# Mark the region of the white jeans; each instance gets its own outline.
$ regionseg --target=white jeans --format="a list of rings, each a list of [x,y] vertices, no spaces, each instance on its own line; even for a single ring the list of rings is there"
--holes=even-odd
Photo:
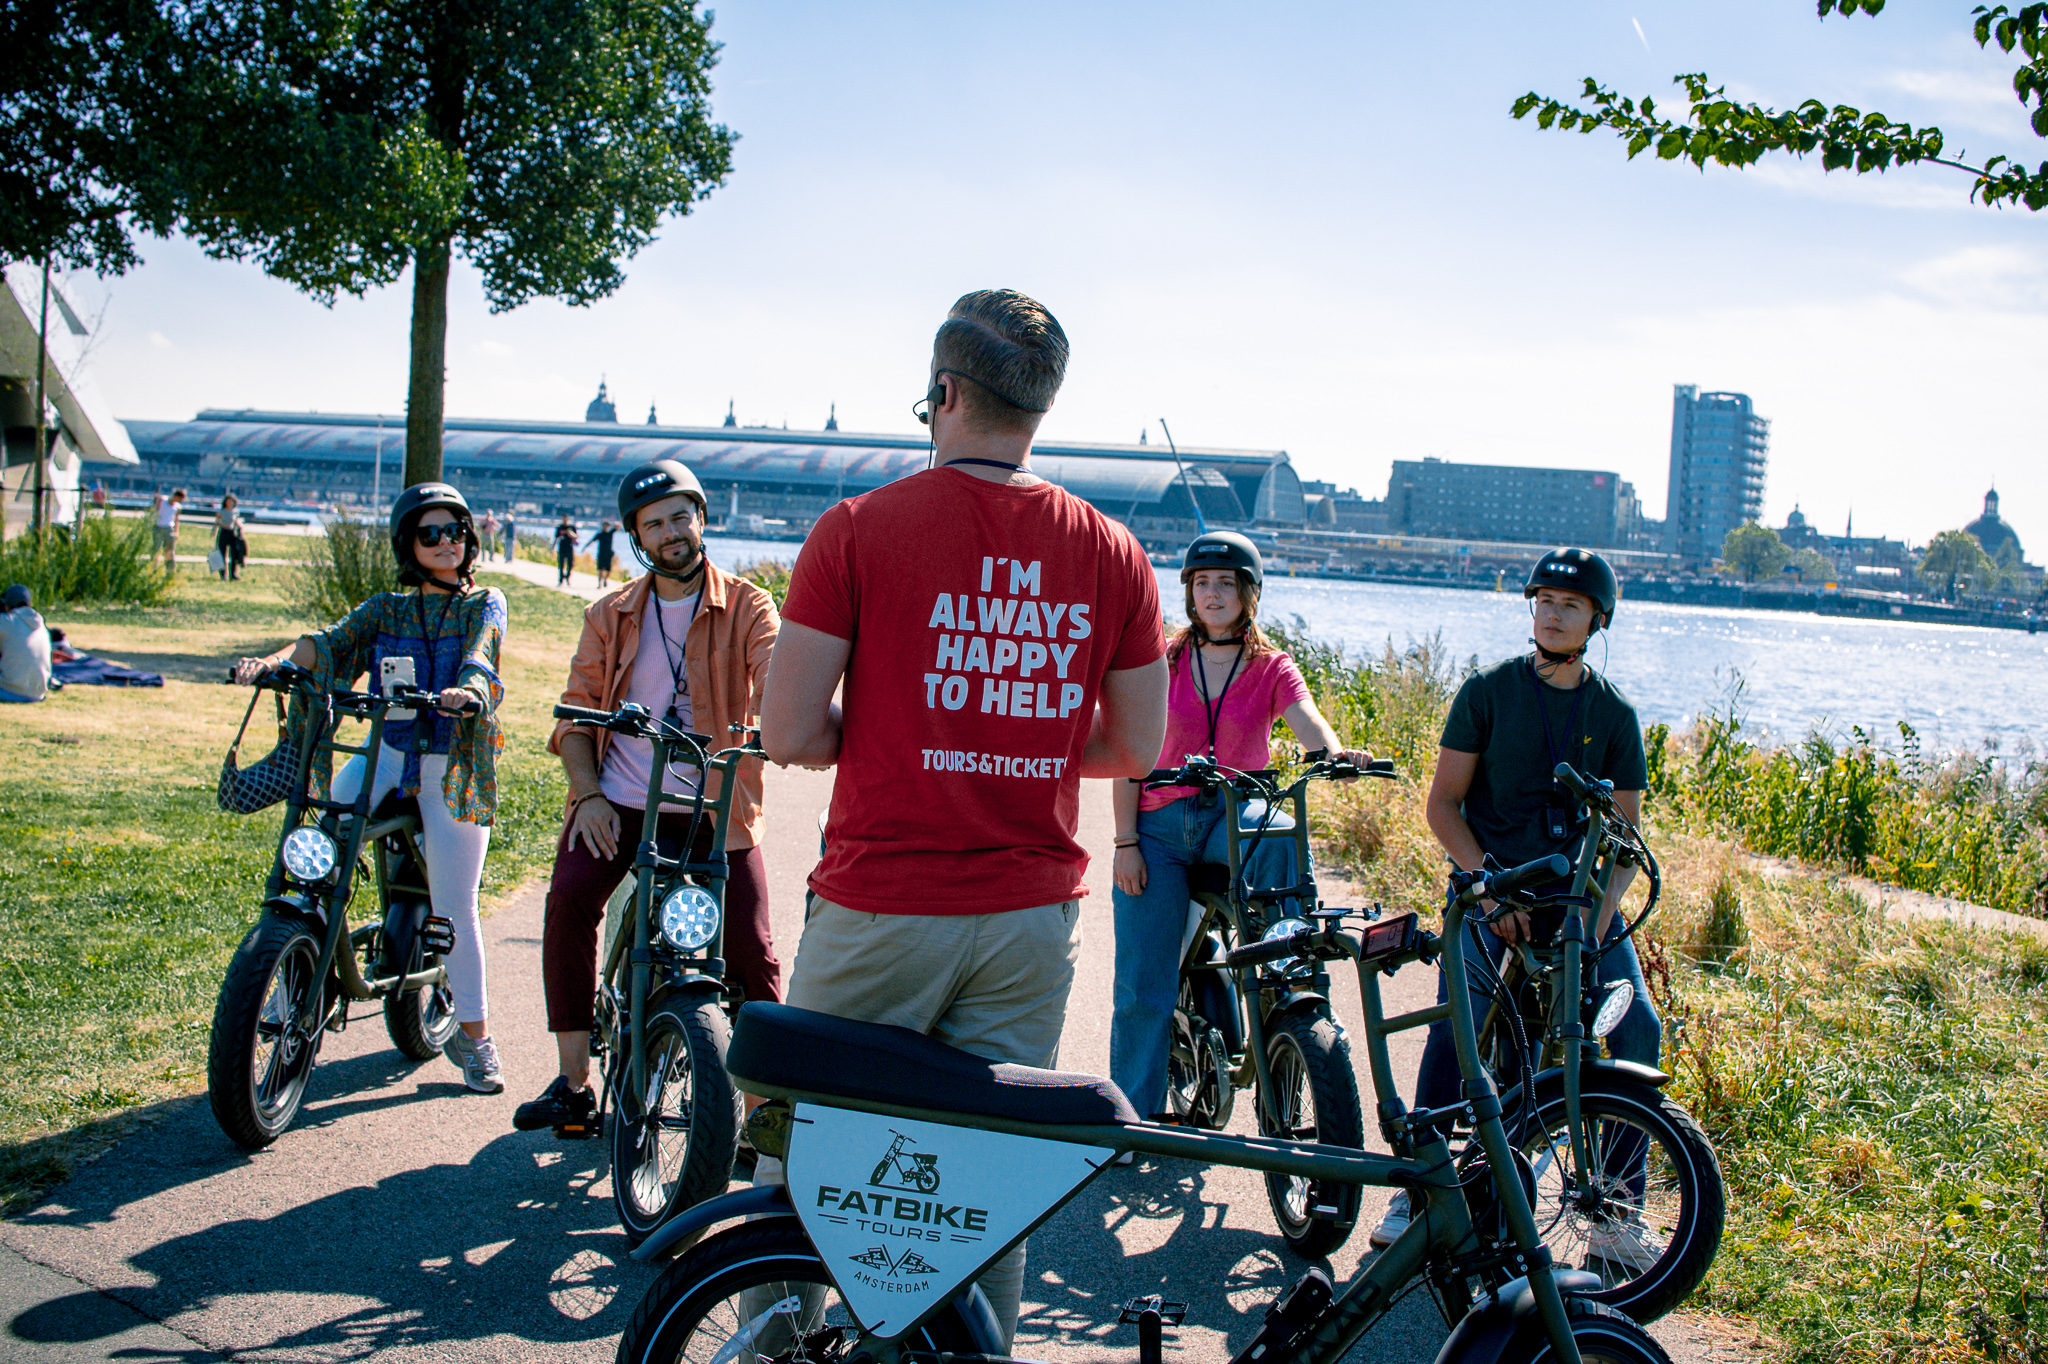
[[[478,906],[479,882],[490,839],[491,827],[456,820],[440,793],[448,761],[446,755],[420,755],[420,810],[430,898],[435,912],[453,923],[454,949],[443,959],[458,1021],[472,1024],[487,1018],[486,974]],[[380,747],[370,801],[372,810],[399,783],[406,754],[387,745]],[[366,760],[357,754],[333,776],[332,797],[339,801],[352,801],[360,791]]]

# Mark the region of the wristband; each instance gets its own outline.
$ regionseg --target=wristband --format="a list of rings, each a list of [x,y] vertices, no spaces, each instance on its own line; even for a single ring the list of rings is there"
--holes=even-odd
[[[1126,836],[1113,839],[1113,846],[1118,849],[1133,848],[1137,847],[1139,841],[1136,835]]]

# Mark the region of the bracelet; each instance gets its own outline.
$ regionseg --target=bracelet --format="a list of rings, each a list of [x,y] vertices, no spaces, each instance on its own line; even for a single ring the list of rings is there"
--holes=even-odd
[[[1118,837],[1113,840],[1113,847],[1120,849],[1137,847],[1139,841],[1136,835]]]
[[[572,815],[579,806],[590,799],[601,797],[603,793],[601,788],[579,796],[571,796],[565,813]]]

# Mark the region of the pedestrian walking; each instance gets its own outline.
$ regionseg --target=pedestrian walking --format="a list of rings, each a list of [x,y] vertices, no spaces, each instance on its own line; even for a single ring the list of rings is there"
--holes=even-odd
[[[167,497],[159,491],[153,504],[153,555],[161,554],[167,574],[175,575],[175,553],[180,513],[187,494],[185,488],[177,488]]]
[[[219,557],[221,565],[216,571],[223,581],[238,580],[240,567],[246,558],[246,542],[239,510],[239,500],[232,492],[223,496],[217,515],[214,552]]]
[[[509,512],[504,524],[505,537],[504,552],[505,561],[509,563],[514,560],[516,553],[517,530],[515,516]]]
[[[558,569],[557,587],[568,586],[571,580],[578,543],[579,532],[570,517],[565,513],[556,528],[553,537]]]
[[[598,587],[602,589],[606,588],[613,565],[615,548],[614,541],[615,531],[614,522],[604,519],[586,547],[592,549],[596,568]]]
[[[478,526],[483,552],[487,555],[496,556],[499,547],[497,539],[499,524],[494,514],[488,509],[479,522]]]

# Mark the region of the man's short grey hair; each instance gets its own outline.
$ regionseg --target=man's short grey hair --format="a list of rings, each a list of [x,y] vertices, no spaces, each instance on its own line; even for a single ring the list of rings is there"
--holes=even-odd
[[[969,381],[959,386],[967,415],[976,425],[1029,432],[1035,428],[1037,416],[1049,409],[1062,383],[1069,354],[1068,339],[1056,319],[1040,303],[1013,289],[970,292],[956,301],[934,339],[934,368],[963,376]]]

